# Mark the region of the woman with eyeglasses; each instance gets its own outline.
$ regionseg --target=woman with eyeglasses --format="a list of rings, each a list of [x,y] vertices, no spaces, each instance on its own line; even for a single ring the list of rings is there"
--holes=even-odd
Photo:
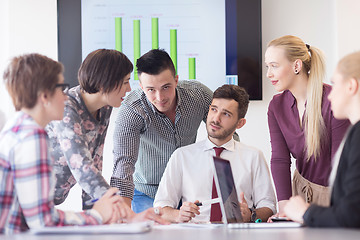
[[[62,92],[69,87],[64,82],[63,67],[60,63],[40,54],[29,54],[13,58],[4,74],[4,82],[11,97],[17,112],[13,118],[9,119],[0,135],[0,233],[10,234],[25,231],[31,228],[36,228],[48,226],[81,225],[90,225],[115,222],[122,216],[119,196],[115,195],[118,189],[114,188],[107,191],[100,200],[95,203],[92,209],[77,213],[58,210],[54,208],[54,188],[53,163],[48,150],[48,137],[44,128],[50,121],[63,119],[64,106],[67,96]]]
[[[111,113],[113,107],[119,107],[125,96],[125,94],[131,90],[129,81],[133,66],[129,59],[122,53],[116,50],[100,49],[92,52],[85,58],[78,72],[78,77],[79,85],[70,89],[67,94],[70,98],[66,101],[64,115],[61,121],[55,121],[50,123],[46,129],[50,137],[51,147],[51,153],[55,161],[54,166],[54,171],[57,179],[55,189],[55,204],[61,204],[67,197],[71,188],[78,182],[82,190],[83,209],[91,208],[94,200],[99,198],[111,187],[102,175],[103,153],[104,143],[109,123]],[[132,221],[149,219],[157,221],[161,223],[166,223],[152,209],[136,215],[124,201],[122,205],[125,212],[124,221]]]

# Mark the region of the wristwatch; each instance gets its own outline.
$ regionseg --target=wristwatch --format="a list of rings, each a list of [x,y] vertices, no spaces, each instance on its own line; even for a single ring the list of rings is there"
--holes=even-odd
[[[257,218],[257,216],[255,208],[249,208],[250,212],[251,212],[250,221],[251,222],[255,222]]]

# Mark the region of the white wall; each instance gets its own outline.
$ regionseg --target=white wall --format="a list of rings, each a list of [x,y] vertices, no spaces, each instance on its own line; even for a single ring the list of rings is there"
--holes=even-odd
[[[0,31],[1,35],[0,40],[0,75],[2,80],[2,74],[3,74],[7,59],[9,55],[9,40],[10,42],[9,33],[9,6],[8,1],[0,1]],[[11,104],[6,90],[3,84],[3,80],[0,83],[0,111],[1,117],[0,121],[2,121],[0,125],[3,125],[6,118],[6,117],[11,110]]]
[[[26,0],[1,0],[0,3],[0,57],[0,72],[1,78],[4,70],[10,58],[20,54],[35,52],[43,54],[53,59],[57,59],[57,11],[56,0],[34,0],[30,1]],[[14,112],[11,102],[1,79],[0,87],[0,101],[1,99],[0,109],[8,117]]]
[[[360,16],[359,12],[360,6],[360,1],[356,0],[336,0],[336,12],[337,20],[336,24],[337,36],[337,45],[338,49],[337,53],[338,59],[342,58],[345,55],[360,50],[360,32],[358,29],[360,25]]]
[[[360,1],[354,0],[262,0],[262,9],[263,53],[265,52],[267,43],[271,40],[280,36],[290,34],[299,36],[307,43],[323,50],[327,59],[327,83],[333,71],[338,58],[354,50],[359,49],[360,35],[356,30],[360,22],[360,17],[355,10],[360,9]],[[0,30],[1,34],[0,43],[0,70],[2,74],[5,63],[10,57],[18,54],[30,52],[39,52],[57,60],[57,19],[56,0],[0,0]],[[247,117],[247,124],[239,132],[242,141],[250,145],[256,146],[264,152],[265,157],[269,162],[271,153],[267,121],[267,108],[272,96],[276,93],[266,77],[266,70],[263,65],[263,101],[251,101]],[[109,181],[112,171],[112,134],[114,117],[112,117],[104,152],[104,176]],[[81,210],[80,192],[78,187],[71,194],[61,208]],[[0,109],[9,114],[12,108],[6,106],[9,101],[0,83]],[[204,125],[199,128],[198,140],[206,137]]]

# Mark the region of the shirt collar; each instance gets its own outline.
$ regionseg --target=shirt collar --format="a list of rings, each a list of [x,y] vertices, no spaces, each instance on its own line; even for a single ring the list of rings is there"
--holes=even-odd
[[[176,90],[176,94],[177,102],[176,111],[178,111],[181,105],[181,93],[178,88],[178,85],[175,90]]]
[[[235,140],[232,138],[226,143],[220,146],[217,146],[208,139],[210,138],[207,138],[205,142],[204,151],[214,150],[212,149],[215,147],[222,147],[226,149],[228,151],[234,151],[235,149]]]
[[[287,99],[289,102],[291,108],[294,108],[292,107],[296,106],[296,100],[292,93],[288,90],[286,90]],[[305,105],[306,107],[307,102],[306,100]]]
[[[287,99],[289,103],[291,108],[295,106],[296,104],[296,100],[292,93],[288,90],[285,91],[286,96],[286,100]]]

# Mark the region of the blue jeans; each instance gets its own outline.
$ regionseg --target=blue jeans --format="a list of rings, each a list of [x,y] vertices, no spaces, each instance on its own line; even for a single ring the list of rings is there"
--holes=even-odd
[[[154,199],[139,191],[135,189],[134,192],[134,196],[131,204],[132,208],[132,209],[135,213],[139,213],[149,208],[152,208],[153,206]]]

